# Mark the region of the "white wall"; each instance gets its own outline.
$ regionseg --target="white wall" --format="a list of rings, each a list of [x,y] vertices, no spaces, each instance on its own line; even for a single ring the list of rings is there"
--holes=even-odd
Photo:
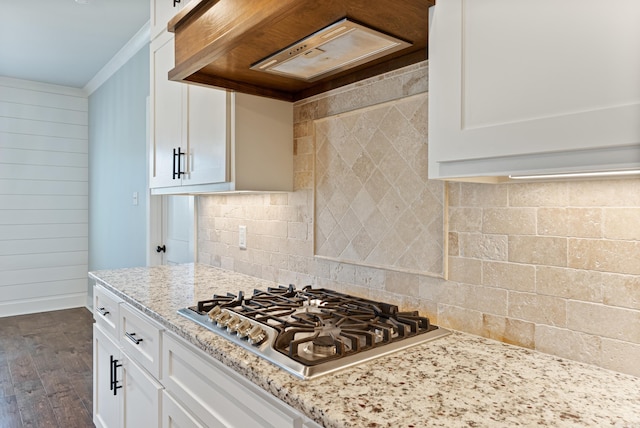
[[[78,89],[0,77],[0,316],[85,306],[88,263],[88,99],[82,90]]]

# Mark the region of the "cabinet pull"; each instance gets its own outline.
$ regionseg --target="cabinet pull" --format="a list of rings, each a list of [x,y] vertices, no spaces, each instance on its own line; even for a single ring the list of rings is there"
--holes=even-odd
[[[125,336],[129,339],[136,345],[137,345],[144,340],[141,338],[137,338],[135,337],[136,333],[131,333],[125,332]]]
[[[180,179],[182,175],[186,173],[182,171],[181,164],[181,157],[185,155],[186,153],[181,151],[181,147],[178,147],[176,151],[175,147],[173,150],[173,179],[177,179],[176,178]]]
[[[103,317],[111,313],[104,307],[99,307],[101,308],[97,308],[98,311]]]
[[[181,0],[173,0],[173,7],[176,7],[177,4],[181,3]]]
[[[122,385],[118,385],[117,374],[116,369],[123,366],[122,364],[118,364],[119,360],[115,359],[112,354],[110,357],[110,390],[112,390],[115,397],[117,394],[117,389],[122,388]]]

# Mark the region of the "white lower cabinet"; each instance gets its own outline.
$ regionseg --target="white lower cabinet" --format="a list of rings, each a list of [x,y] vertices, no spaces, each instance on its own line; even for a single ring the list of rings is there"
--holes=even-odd
[[[162,378],[167,394],[177,398],[187,415],[179,414],[187,420],[186,426],[200,426],[197,420],[202,420],[207,427],[268,427],[279,428],[290,427],[295,428],[319,426],[295,410],[196,348],[166,333],[163,338],[163,361]],[[163,417],[163,422],[168,423],[167,417]],[[177,415],[174,424],[165,426],[176,426]]]
[[[102,331],[95,323],[93,329],[93,421],[97,428],[108,428],[120,426],[120,412],[122,397],[122,393],[118,394],[119,390],[114,391],[114,364],[120,364],[120,350],[117,344]]]
[[[162,428],[206,428],[206,425],[197,420],[181,405],[169,394],[165,390],[163,393],[162,420]]]
[[[96,322],[93,327],[93,423],[99,428],[128,427],[132,428],[149,427],[159,427],[161,422],[162,386],[157,379],[160,369],[159,357],[160,349],[160,328],[145,316],[102,287],[98,285],[94,288],[96,308],[94,315]]]
[[[181,338],[165,330],[153,320],[129,304],[124,302],[101,287],[97,285],[94,292],[111,299],[108,312],[119,315],[117,319],[118,333],[114,335],[114,329],[102,319],[104,315],[98,312],[95,316],[97,320],[93,327],[93,379],[93,421],[97,428],[125,427],[130,428],[155,427],[172,428],[243,428],[247,427],[274,428],[320,428],[318,424]]]
[[[123,394],[122,423],[124,427],[132,428],[151,427],[160,427],[162,395],[163,388],[161,384],[132,360],[128,358],[124,355],[122,370]]]
[[[136,428],[160,426],[160,417],[162,390],[162,385],[124,353],[118,345],[98,326],[94,324],[94,360],[93,365],[94,381],[93,390],[94,422],[97,428],[126,427]]]

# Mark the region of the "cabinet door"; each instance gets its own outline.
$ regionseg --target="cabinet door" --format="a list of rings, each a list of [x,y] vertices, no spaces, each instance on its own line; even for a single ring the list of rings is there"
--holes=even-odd
[[[201,424],[198,420],[172,398],[165,390],[163,394],[162,413],[162,428],[205,428],[205,425]]]
[[[93,330],[93,421],[97,428],[109,428],[121,426],[119,418],[123,393],[122,389],[117,389],[115,395],[112,387],[113,383],[114,368],[112,363],[112,359],[116,359],[118,365],[121,361],[120,351],[117,345],[95,324]],[[121,381],[121,368],[117,367],[116,370],[117,379]],[[117,384],[122,386],[122,381]]]
[[[183,179],[183,184],[201,184],[218,183],[229,181],[227,155],[230,143],[230,96],[227,91],[193,85],[188,87],[188,150],[189,154],[187,160],[189,174]]]
[[[429,38],[429,173],[431,178],[481,175],[507,175],[511,173],[545,173],[629,168],[640,165],[640,129],[638,122],[640,111],[640,3],[636,0],[622,0],[608,3],[605,8],[598,0],[494,0],[480,1],[446,0],[434,6]]]
[[[174,40],[171,34],[161,37],[152,43],[151,63],[152,73],[151,96],[151,136],[150,159],[150,188],[177,186],[181,185],[181,179],[174,176],[178,164],[174,165],[174,160],[179,163],[181,170],[185,172],[187,146],[183,126],[183,102],[185,89],[182,83],[170,81],[168,77],[168,71],[174,67]],[[177,159],[173,154],[174,149],[178,149],[186,154]]]
[[[122,374],[124,390],[124,398],[122,415],[123,417],[123,428],[160,427],[160,415],[162,391],[162,386],[152,377],[141,368],[130,358],[125,357],[122,369]]]
[[[167,31],[167,23],[189,0],[153,0],[150,2],[151,6],[150,14],[151,28],[151,38],[152,40],[159,35]]]

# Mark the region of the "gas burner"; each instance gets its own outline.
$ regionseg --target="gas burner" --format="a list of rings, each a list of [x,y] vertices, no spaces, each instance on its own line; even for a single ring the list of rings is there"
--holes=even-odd
[[[269,288],[265,290],[255,290],[249,298],[241,292],[222,296],[215,295],[210,299],[197,302],[196,306],[179,310],[180,314],[217,333],[297,376],[306,379],[314,377],[356,364],[449,334],[449,332],[431,324],[428,319],[415,312],[400,312],[397,306],[356,297],[326,289],[314,289],[310,286],[299,289],[292,285]]]
[[[336,341],[330,336],[318,336],[311,341],[310,351],[313,355],[326,356],[331,356],[337,353]]]

